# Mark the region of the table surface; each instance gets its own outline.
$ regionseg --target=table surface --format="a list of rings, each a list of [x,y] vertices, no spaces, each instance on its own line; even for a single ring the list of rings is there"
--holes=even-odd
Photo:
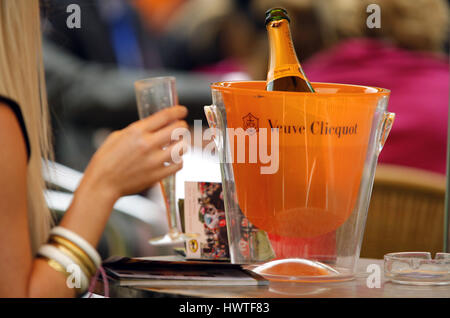
[[[307,298],[313,297],[326,298],[395,298],[399,297],[404,298],[450,298],[450,285],[438,286],[422,286],[404,285],[393,283],[385,279],[383,272],[383,260],[371,259],[360,259],[358,263],[358,272],[355,278],[350,281],[326,283],[296,283],[272,282],[267,286],[186,286],[154,287],[128,287],[120,286],[114,281],[109,281],[109,293],[110,297],[129,298],[127,297],[140,298],[181,297],[236,298],[288,298],[292,297]],[[372,275],[373,271],[367,272],[368,266],[372,264],[379,265],[381,275],[380,286],[371,288],[368,287],[369,275]],[[94,292],[103,295],[103,286],[100,282]]]

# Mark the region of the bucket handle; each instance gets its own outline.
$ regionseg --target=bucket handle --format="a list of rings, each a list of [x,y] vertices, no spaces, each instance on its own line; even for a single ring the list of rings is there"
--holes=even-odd
[[[218,120],[217,118],[215,105],[205,105],[204,108],[205,115],[210,129],[212,130],[212,136],[217,145],[218,140],[217,139]]]
[[[204,108],[205,115],[209,126],[211,128],[217,128],[217,120],[215,115],[215,111],[213,110],[213,106],[215,105],[205,105]]]
[[[395,117],[395,113],[387,112],[383,113],[383,118],[380,123],[380,134],[377,154],[379,155],[384,146],[384,145],[391,130]]]
[[[215,143],[217,148],[220,149],[221,147],[220,143],[221,143],[220,129],[221,125],[220,118],[220,112],[219,114],[217,108],[213,103],[212,105],[208,105],[204,106],[204,110],[207,121],[210,129],[212,133],[212,137]]]

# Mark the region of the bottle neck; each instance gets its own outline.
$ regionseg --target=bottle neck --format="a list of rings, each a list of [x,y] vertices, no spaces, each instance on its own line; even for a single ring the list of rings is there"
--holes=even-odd
[[[270,52],[269,67],[267,81],[269,82],[281,77],[294,76],[300,77],[306,80],[302,72],[300,64],[298,60],[292,40],[288,21],[284,19],[280,20],[272,21],[267,24],[267,28],[270,48]]]

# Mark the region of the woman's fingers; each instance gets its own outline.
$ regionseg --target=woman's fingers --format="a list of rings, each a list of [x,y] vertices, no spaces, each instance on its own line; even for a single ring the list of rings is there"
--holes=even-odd
[[[183,106],[177,105],[175,106],[169,107],[141,120],[136,123],[140,126],[146,131],[152,132],[160,129],[175,121],[185,118],[187,114],[187,108]]]
[[[151,137],[153,141],[155,146],[161,147],[171,143],[173,141],[172,138],[172,134],[175,129],[187,129],[188,127],[187,123],[183,120],[179,120],[167,126],[152,134],[152,137]]]
[[[154,149],[148,156],[147,163],[148,168],[153,169],[159,169],[166,166],[168,164],[178,163],[182,162],[182,155],[187,152],[188,148],[185,142],[182,140],[168,146],[165,150],[158,149],[158,150]]]
[[[154,171],[153,176],[154,182],[157,182],[161,180],[170,175],[174,174],[181,169],[182,169],[183,165],[183,164],[181,161],[180,163],[176,163],[166,166],[160,168]]]
[[[163,150],[162,158],[163,162],[172,162],[176,164],[182,162],[182,157],[188,150],[188,146],[184,140],[181,140],[170,145],[167,149]]]
[[[177,142],[172,142],[171,137],[173,131],[178,128],[186,128],[187,124],[182,120],[187,114],[186,108],[182,106],[173,106],[147,118],[136,122],[124,129],[111,134],[96,153],[95,158],[90,165],[92,171],[96,171],[97,178],[116,193],[123,195],[135,193],[141,191],[150,185],[174,173],[182,168],[181,157],[189,147],[184,146],[184,139]],[[166,149],[161,148],[167,145]]]

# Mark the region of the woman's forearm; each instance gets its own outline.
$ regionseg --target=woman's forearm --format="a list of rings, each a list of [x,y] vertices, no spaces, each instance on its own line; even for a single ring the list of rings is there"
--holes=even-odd
[[[114,205],[119,196],[102,184],[101,180],[85,175],[80,185],[74,194],[72,202],[69,208],[62,219],[60,225],[76,233],[85,239],[94,247],[96,247],[100,239]]]
[[[76,290],[67,284],[67,277],[62,273],[56,271],[51,267],[50,267],[46,261],[40,258],[35,258],[33,262],[31,274],[27,290],[27,295],[22,295],[17,297],[42,298],[71,298],[76,296]]]
[[[64,227],[78,234],[96,248],[109,217],[117,196],[90,175],[86,175],[74,195],[73,200],[69,208],[65,214],[59,225]],[[62,273],[55,271],[44,259],[34,258],[27,291],[27,297],[72,297],[76,295],[75,289],[67,285],[67,276]]]

